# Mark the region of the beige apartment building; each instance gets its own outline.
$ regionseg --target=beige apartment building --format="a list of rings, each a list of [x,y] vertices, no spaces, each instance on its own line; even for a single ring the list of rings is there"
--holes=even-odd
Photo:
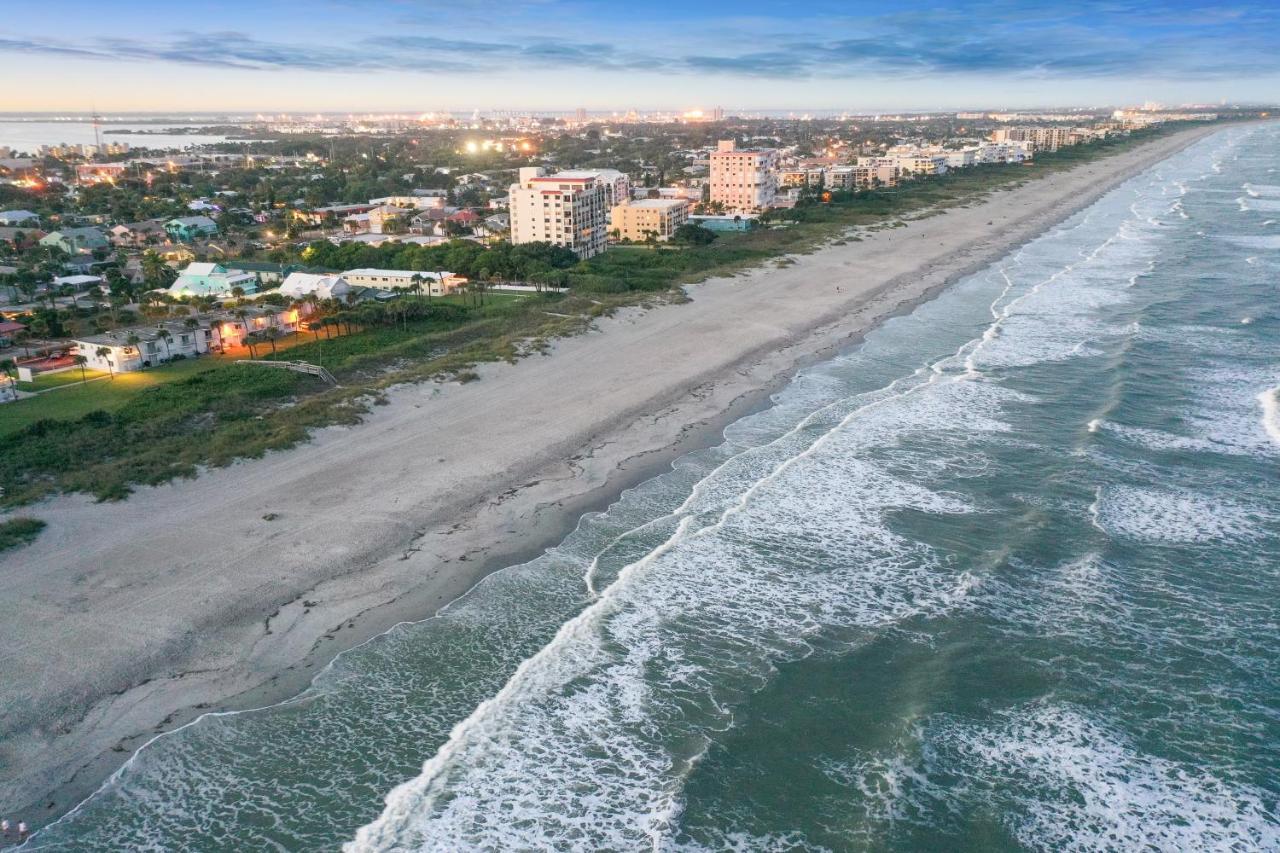
[[[619,240],[645,241],[651,236],[658,241],[669,241],[679,227],[688,222],[691,206],[689,200],[672,198],[658,198],[637,200],[615,206],[611,214],[611,230]]]
[[[719,141],[717,150],[710,155],[710,202],[722,204],[728,212],[759,212],[773,206],[777,190],[778,152],[774,149],[738,149],[732,140]]]
[[[547,176],[540,167],[526,167],[519,170],[519,183],[510,186],[510,240],[514,244],[545,242],[569,248],[582,258],[592,257],[606,248],[607,232],[606,228],[607,200],[606,188],[595,177],[560,174]]]
[[[1034,145],[1036,151],[1052,152],[1078,142],[1080,138],[1073,139],[1074,129],[1066,127],[1012,127],[995,129],[991,136],[991,141],[998,143],[1013,142],[1028,142]]]

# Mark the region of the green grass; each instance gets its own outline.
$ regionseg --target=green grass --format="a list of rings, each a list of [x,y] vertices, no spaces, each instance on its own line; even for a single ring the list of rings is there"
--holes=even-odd
[[[88,491],[103,500],[124,497],[133,483],[158,484],[179,476],[194,476],[198,464],[224,465],[242,456],[258,456],[269,449],[288,447],[306,437],[308,427],[340,420],[337,408],[300,405],[281,409],[279,403],[296,395],[310,395],[323,387],[318,379],[297,373],[250,365],[225,364],[220,368],[188,371],[184,377],[138,389],[127,399],[117,401],[114,410],[99,408],[75,418],[47,418],[34,421],[6,437],[6,452],[0,456],[0,482],[5,506],[25,503],[55,491]]]
[[[60,388],[51,392],[0,405],[0,438],[4,438],[38,421],[45,419],[75,419],[97,410],[114,412],[135,398],[146,389],[181,380],[196,374],[229,365],[229,361],[212,358],[202,358],[174,362],[143,371],[116,374],[113,378]]]
[[[45,522],[37,519],[26,517],[16,517],[0,522],[0,551],[24,546],[30,544],[46,526]]]
[[[78,368],[55,373],[39,373],[35,375],[32,382],[18,382],[18,388],[23,391],[41,391],[48,390],[78,383],[82,381],[82,375],[80,370]],[[83,377],[84,381],[107,377],[109,373],[85,369]]]

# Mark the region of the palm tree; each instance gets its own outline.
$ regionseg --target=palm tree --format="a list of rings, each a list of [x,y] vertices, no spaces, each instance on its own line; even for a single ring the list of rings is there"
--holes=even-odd
[[[249,336],[249,325],[247,321],[248,312],[245,309],[241,308],[233,312],[234,316],[236,316],[244,330],[244,337],[246,340]]]
[[[86,381],[85,366],[88,360],[85,356],[79,354],[75,354],[72,359],[75,365],[79,366],[82,377],[82,382]]]
[[[249,351],[251,359],[257,358],[254,349],[254,335],[246,332],[242,340],[243,345],[247,347]]]
[[[272,355],[276,354],[276,340],[279,335],[279,330],[273,326],[266,329],[262,334],[264,338],[268,341],[271,347]]]
[[[172,337],[171,333],[165,328],[161,328],[156,332],[156,337],[162,341],[164,345],[166,354],[166,360],[171,359],[170,347],[169,342]]]
[[[8,390],[13,393],[15,400],[17,395],[16,386],[14,375],[16,371],[16,361],[10,357],[0,361],[0,372],[7,380],[5,384]]]
[[[129,348],[138,353],[140,363],[139,365],[139,369],[144,369],[141,348],[140,350],[141,338],[136,334],[131,332],[126,339],[126,342],[129,346]]]
[[[106,362],[106,373],[111,379],[115,379],[115,370],[111,369],[111,347],[100,347],[93,351],[93,355]]]

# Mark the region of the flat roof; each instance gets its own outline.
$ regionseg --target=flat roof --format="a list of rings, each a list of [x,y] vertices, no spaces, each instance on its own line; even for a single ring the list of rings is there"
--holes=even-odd
[[[664,208],[690,204],[689,199],[679,198],[659,198],[655,199],[640,199],[619,205],[624,207],[628,206],[646,208]]]

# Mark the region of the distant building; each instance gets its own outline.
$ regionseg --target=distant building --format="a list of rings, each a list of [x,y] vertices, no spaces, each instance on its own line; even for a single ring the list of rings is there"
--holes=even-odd
[[[10,227],[0,226],[0,242],[20,249],[36,244],[45,236],[44,232],[34,228]]]
[[[186,297],[190,296],[224,298],[233,296],[233,289],[239,287],[247,294],[256,293],[259,287],[259,279],[255,273],[233,271],[224,266],[214,263],[193,263],[186,267],[168,289],[169,294],[176,297]]]
[[[119,224],[109,229],[109,235],[112,243],[117,246],[134,247],[141,247],[147,245],[153,245],[165,242],[169,238],[163,223],[157,220],[143,220],[143,221]]]
[[[165,223],[164,227],[166,232],[172,239],[184,242],[191,242],[203,237],[216,235],[219,229],[215,221],[206,216],[198,215],[172,219]]]
[[[605,188],[606,205],[610,209],[628,199],[630,195],[630,180],[626,174],[616,169],[578,169],[558,172],[558,176],[572,178],[589,177]]]
[[[677,228],[688,222],[691,206],[689,201],[684,199],[658,199],[635,200],[616,205],[612,210],[610,226],[613,233],[621,240],[642,241],[652,239],[662,242],[670,240]]]
[[[0,226],[19,226],[38,227],[40,224],[40,218],[37,213],[27,210],[21,209],[17,210],[0,211]]]
[[[243,346],[248,335],[258,335],[273,329],[280,335],[286,335],[297,331],[303,314],[297,309],[262,305],[240,307],[232,311],[225,310],[210,316],[209,321],[211,332],[210,348],[224,351],[229,348]]]
[[[345,233],[356,234],[397,234],[406,232],[410,212],[392,205],[380,205],[367,211],[350,215],[343,219],[343,228]]]
[[[718,232],[743,232],[751,230],[758,224],[757,219],[754,215],[737,214],[733,215],[706,215],[690,214],[689,222],[710,230]]]
[[[108,247],[109,243],[105,235],[98,229],[94,227],[60,229],[45,235],[40,241],[40,245],[58,248],[72,256],[91,252],[96,249],[102,249]]]
[[[277,292],[292,299],[303,299],[307,297],[313,297],[317,299],[345,299],[351,288],[349,282],[343,277],[339,275],[317,274],[301,272],[292,272],[284,279]]]
[[[102,334],[73,338],[76,353],[86,359],[85,367],[106,372],[129,372],[172,360],[174,356],[192,357],[209,351],[215,336],[208,321],[203,321],[195,328],[190,328],[184,323],[169,322],[153,326],[118,329]],[[140,340],[136,343],[130,343],[129,338],[135,336]],[[168,338],[160,334],[161,330],[167,332]],[[99,349],[106,349],[105,353],[99,354]]]
[[[777,176],[778,152],[774,149],[738,149],[732,140],[719,141],[717,150],[710,155],[710,202],[723,205],[725,210],[736,212],[758,212],[772,207],[777,190]]]
[[[76,165],[76,178],[78,183],[82,185],[91,185],[105,182],[112,183],[124,177],[128,168],[125,163],[88,163]]]
[[[541,168],[527,166],[519,171],[520,182],[510,187],[511,243],[516,244],[546,242],[571,249],[581,258],[591,257],[606,249],[606,188],[593,176],[579,176],[545,175]]]
[[[468,278],[443,271],[423,271],[368,268],[359,268],[340,273],[343,278],[355,286],[391,290],[398,288],[413,289],[420,286],[423,291],[433,296],[446,295],[467,283]]]

